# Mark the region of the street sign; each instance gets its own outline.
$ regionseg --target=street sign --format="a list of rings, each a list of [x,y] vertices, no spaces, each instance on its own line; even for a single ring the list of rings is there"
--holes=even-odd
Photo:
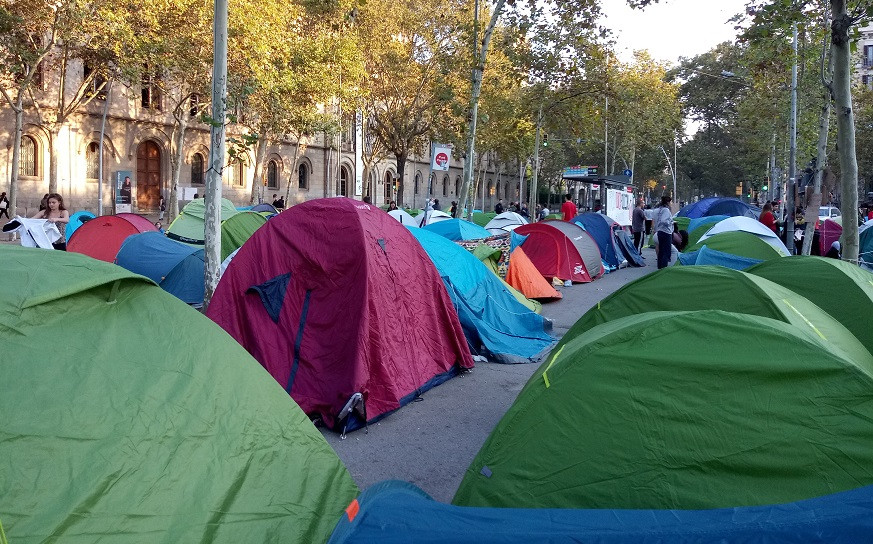
[[[632,177],[632,170],[629,169],[625,169],[622,174],[628,177]]]
[[[448,171],[450,166],[451,152],[451,147],[444,144],[434,144],[432,167],[433,171]]]

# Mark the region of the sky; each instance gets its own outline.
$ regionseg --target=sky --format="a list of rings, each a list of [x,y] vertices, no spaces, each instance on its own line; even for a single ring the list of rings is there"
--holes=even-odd
[[[601,21],[602,26],[612,29],[619,58],[626,63],[632,59],[632,51],[638,49],[648,49],[653,58],[675,64],[680,56],[690,57],[706,52],[717,44],[735,38],[736,32],[728,19],[744,10],[746,0],[663,0],[642,10],[628,8],[626,0],[601,0],[602,10],[605,16]]]

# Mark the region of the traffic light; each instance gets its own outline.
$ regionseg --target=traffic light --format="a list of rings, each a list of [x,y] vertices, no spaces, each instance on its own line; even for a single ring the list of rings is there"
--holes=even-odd
[[[548,135],[547,133],[543,133],[542,136],[542,146],[544,147],[548,147]]]
[[[764,184],[766,185],[763,185],[762,189],[763,191],[767,191],[768,189],[768,185]]]

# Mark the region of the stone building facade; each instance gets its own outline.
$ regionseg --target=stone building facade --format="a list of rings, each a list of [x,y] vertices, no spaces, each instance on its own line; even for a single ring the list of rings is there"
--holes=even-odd
[[[169,197],[173,118],[168,110],[170,101],[148,86],[137,88],[116,84],[71,115],[54,139],[32,104],[25,110],[17,204],[17,214],[31,215],[49,188],[50,148],[56,146],[58,163],[57,186],[69,210],[98,211],[98,170],[100,130],[105,106],[107,114],[104,144],[102,193],[104,213],[114,213],[114,181],[119,174],[129,172],[133,184],[132,212],[148,214],[157,210],[160,196]],[[295,175],[291,175],[296,143],[289,139],[268,142],[262,172],[260,198],[271,203],[273,194],[289,194],[290,205],[311,199],[341,195],[361,199],[370,191],[373,204],[383,205],[397,197],[398,170],[391,157],[379,161],[370,172],[370,183],[363,182],[363,191],[356,191],[356,154],[353,122],[348,122],[344,134],[328,143],[322,135],[311,138],[300,155]],[[209,126],[192,114],[184,142],[184,163],[181,168],[178,193],[181,208],[198,188],[203,189],[209,154]],[[517,177],[496,171],[497,160],[489,160],[475,208],[492,209],[497,199],[514,200],[518,196]],[[255,155],[250,150],[247,163],[227,166],[223,174],[223,196],[239,206],[248,205],[252,191]],[[430,156],[411,156],[406,164],[404,198],[398,205],[414,208],[425,205]],[[0,190],[10,191],[14,118],[12,110],[4,101],[0,106]],[[432,193],[446,210],[460,191],[463,165],[460,154],[455,152],[448,172],[438,172],[433,183]],[[45,74],[35,93],[43,112],[50,111],[49,99],[57,93],[58,77]],[[84,78],[84,65],[73,63],[68,70],[66,91],[70,98]],[[230,124],[227,135],[232,136],[237,127]]]

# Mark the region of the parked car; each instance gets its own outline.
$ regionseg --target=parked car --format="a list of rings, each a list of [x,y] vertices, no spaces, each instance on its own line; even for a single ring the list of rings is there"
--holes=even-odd
[[[839,208],[832,206],[821,206],[819,209],[818,220],[822,221],[826,219],[833,219],[837,217],[841,216],[841,212]]]

